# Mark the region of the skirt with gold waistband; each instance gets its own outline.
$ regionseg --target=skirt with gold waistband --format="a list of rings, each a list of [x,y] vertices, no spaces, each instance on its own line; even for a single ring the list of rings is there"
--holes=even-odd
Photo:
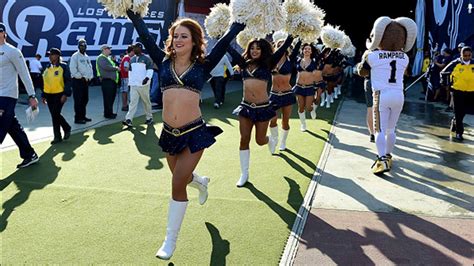
[[[287,91],[279,92],[271,91],[270,94],[270,101],[275,110],[277,110],[283,107],[295,104],[296,102],[296,98],[294,93],[291,89]]]
[[[187,146],[193,154],[196,152],[209,147],[216,142],[215,137],[223,132],[221,128],[204,123],[206,122],[201,117],[179,128],[174,128],[164,122],[163,129],[160,136],[159,144],[163,151],[172,155],[180,154]]]
[[[276,114],[275,110],[273,106],[270,102],[261,103],[257,104],[248,102],[243,100],[240,104],[233,112],[234,115],[238,115],[249,119],[253,122],[262,122],[271,120]]]
[[[304,96],[304,97],[309,96],[314,96],[315,94],[315,89],[313,84],[307,85],[296,84],[293,88],[293,92],[297,95]]]

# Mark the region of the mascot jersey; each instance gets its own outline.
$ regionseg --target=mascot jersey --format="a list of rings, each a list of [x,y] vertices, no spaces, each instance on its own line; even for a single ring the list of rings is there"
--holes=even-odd
[[[404,52],[400,51],[390,51],[379,50],[375,51],[369,52],[367,61],[370,68],[370,74],[372,86],[373,91],[396,90],[403,91],[403,80],[404,74],[409,62],[408,56]]]

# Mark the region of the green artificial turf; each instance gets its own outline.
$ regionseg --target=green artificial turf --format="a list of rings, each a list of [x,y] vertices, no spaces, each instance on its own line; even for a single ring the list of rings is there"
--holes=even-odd
[[[31,263],[39,264],[60,263],[169,264],[154,257],[165,236],[170,188],[170,173],[163,154],[157,144],[161,126],[161,113],[154,113],[156,125],[147,129],[143,124],[144,117],[134,119],[136,129],[124,131],[119,123],[73,134],[68,141],[52,146],[46,141],[33,146],[40,156],[40,162],[36,165],[16,171],[15,166],[20,161],[17,150],[1,153],[2,178],[0,185],[2,196],[2,213],[0,221],[2,264]],[[253,136],[251,144],[250,183],[244,188],[236,188],[235,184],[240,174],[238,145],[239,141],[238,120],[231,113],[241,98],[241,92],[228,94],[224,108],[216,110],[211,107],[212,101],[208,100],[203,102],[203,113],[207,122],[221,127],[225,132],[217,137],[217,143],[205,151],[204,155],[197,168],[198,174],[211,176],[209,201],[202,207],[197,202],[197,191],[192,188],[188,189],[190,203],[187,210],[175,253],[171,261],[175,264],[214,265],[230,264],[277,265],[327,137],[337,105],[333,105],[331,109],[319,108],[317,121],[307,119],[308,133],[300,132],[295,106],[290,124],[292,128],[287,141],[288,151],[271,156],[266,146],[257,146]]]

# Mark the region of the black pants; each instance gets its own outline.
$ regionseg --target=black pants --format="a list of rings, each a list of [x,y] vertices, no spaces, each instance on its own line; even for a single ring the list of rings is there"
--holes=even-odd
[[[13,98],[7,97],[0,97],[0,144],[2,144],[5,138],[7,133],[8,133],[19,148],[20,155],[22,159],[31,158],[35,152],[31,146],[28,139],[26,134],[23,129],[23,128],[19,123],[15,115],[15,107],[17,100]]]
[[[89,89],[88,82],[84,79],[77,79],[73,78],[72,80],[72,84],[74,101],[75,119],[76,121],[85,120],[86,116],[86,107],[89,100]]]
[[[464,130],[463,120],[467,112],[469,107],[474,105],[474,91],[468,91],[470,92],[455,90],[453,90],[453,95],[454,109],[456,125],[456,134],[463,134]]]
[[[113,111],[113,107],[115,99],[117,87],[117,83],[113,80],[109,79],[103,79],[101,88],[102,88],[103,99],[104,111],[104,117],[109,118],[114,115]]]
[[[33,84],[35,89],[39,88],[39,89],[43,90],[43,78],[41,73],[30,73],[30,75],[32,79]]]
[[[220,104],[224,103],[227,79],[223,77],[213,77],[210,82],[214,95],[215,99],[215,103],[219,103]]]
[[[62,137],[60,129],[62,128],[64,132],[68,132],[71,131],[71,127],[67,122],[63,116],[62,117],[61,112],[63,105],[63,103],[61,103],[61,99],[62,95],[65,95],[63,93],[51,94],[44,93],[44,97],[46,98],[48,107],[52,118],[53,130],[55,139],[61,139]]]

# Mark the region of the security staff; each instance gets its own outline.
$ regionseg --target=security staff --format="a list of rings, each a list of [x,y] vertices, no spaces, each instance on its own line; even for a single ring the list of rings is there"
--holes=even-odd
[[[103,98],[104,110],[104,117],[110,119],[115,119],[117,115],[116,113],[113,113],[113,107],[115,99],[116,92],[119,79],[119,70],[120,70],[110,58],[111,50],[111,46],[105,44],[101,46],[101,54],[97,57],[96,64],[97,76],[101,78]]]
[[[472,58],[472,48],[468,46],[464,46],[461,51],[461,56],[450,63],[441,72],[441,78],[447,77],[446,73],[450,73],[451,87],[453,94],[454,110],[455,116],[451,123],[451,131],[456,133],[455,139],[462,142],[464,129],[463,122],[464,117],[469,107],[474,105],[474,61]]]
[[[93,78],[93,71],[91,61],[89,57],[86,52],[87,46],[87,42],[83,39],[78,40],[78,50],[71,57],[69,64],[69,68],[72,78],[72,86],[74,99],[75,123],[78,124],[84,124],[87,122],[93,121],[90,118],[86,117],[86,107],[89,100],[89,83]]]
[[[61,51],[56,48],[51,48],[48,54],[50,60],[50,64],[46,69],[43,74],[44,89],[42,97],[43,104],[47,104],[52,118],[54,138],[51,144],[55,144],[60,142],[63,140],[60,129],[62,128],[64,132],[64,138],[65,140],[69,138],[71,130],[71,126],[67,122],[61,114],[62,107],[67,100],[67,97],[71,96],[71,78],[69,69],[65,63],[61,61]]]

